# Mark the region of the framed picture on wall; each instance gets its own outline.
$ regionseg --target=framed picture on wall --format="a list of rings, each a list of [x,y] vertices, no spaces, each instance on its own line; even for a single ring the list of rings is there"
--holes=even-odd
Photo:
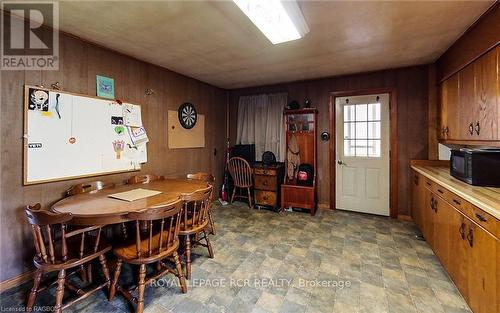
[[[97,96],[110,99],[114,99],[115,98],[114,91],[114,79],[112,78],[107,77],[98,75],[96,75],[96,84]]]

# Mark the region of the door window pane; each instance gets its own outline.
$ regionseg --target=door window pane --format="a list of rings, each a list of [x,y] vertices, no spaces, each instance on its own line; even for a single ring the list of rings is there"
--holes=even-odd
[[[356,116],[356,121],[366,121],[367,119],[367,105],[365,104],[356,104],[358,105],[353,105],[355,106]]]
[[[345,122],[354,121],[355,119],[355,106],[353,105],[345,105],[344,108],[344,120]]]
[[[381,155],[381,140],[368,140],[368,157],[380,157]]]
[[[368,122],[367,124],[368,130],[368,134],[367,138],[370,139],[381,139],[381,133],[380,135],[381,127],[381,122]]]
[[[349,123],[344,123],[344,139],[355,139],[355,123],[347,122]]]
[[[344,140],[344,155],[347,156],[354,156],[356,155],[355,152],[354,140]]]
[[[371,103],[369,104],[364,104],[344,105],[344,155],[354,157],[381,157],[381,103]]]
[[[368,104],[368,120],[371,121],[380,121],[381,119],[381,107],[380,103],[372,103]]]

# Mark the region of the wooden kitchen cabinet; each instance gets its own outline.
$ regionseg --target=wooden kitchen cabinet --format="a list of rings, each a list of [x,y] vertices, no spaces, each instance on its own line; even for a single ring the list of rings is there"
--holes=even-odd
[[[474,64],[474,75],[476,78],[475,103],[473,111],[472,121],[474,122],[474,134],[478,140],[498,140],[498,90],[498,63],[497,61],[498,49],[494,49],[479,59]]]
[[[498,305],[499,297],[498,275],[496,275],[499,266],[500,260],[498,253],[498,240],[475,223],[468,219],[466,237],[468,246],[467,257],[467,265],[468,293],[469,305],[474,313],[481,313],[500,312]]]
[[[441,83],[440,90],[440,113],[439,140],[444,142],[477,145],[486,144],[496,146],[500,146],[500,107],[499,66],[499,46],[493,49]]]
[[[450,244],[450,250],[453,254],[449,260],[449,264],[447,269],[455,284],[466,301],[468,301],[468,263],[466,234],[468,221],[464,215],[457,210],[455,210],[450,214],[449,231],[449,235],[448,239]]]
[[[447,271],[462,295],[474,313],[500,313],[500,241],[499,236],[500,220],[464,199],[431,178],[413,169],[412,176],[412,214],[425,239]]]
[[[456,140],[460,138],[459,113],[460,113],[458,89],[458,74],[455,74],[445,81],[443,82],[441,90],[441,104],[440,123],[439,138],[443,140]]]
[[[423,210],[423,214],[424,224],[421,230],[425,239],[429,244],[432,248],[434,245],[434,232],[435,226],[434,228],[435,221],[433,208],[433,204],[434,198],[432,192],[426,188],[424,194],[425,192],[425,198]]]

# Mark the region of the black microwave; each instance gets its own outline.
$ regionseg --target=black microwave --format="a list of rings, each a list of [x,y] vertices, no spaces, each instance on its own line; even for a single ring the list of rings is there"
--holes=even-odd
[[[450,168],[450,172],[452,176],[469,184],[479,186],[500,187],[500,149],[471,149],[463,148],[459,150],[451,150]]]

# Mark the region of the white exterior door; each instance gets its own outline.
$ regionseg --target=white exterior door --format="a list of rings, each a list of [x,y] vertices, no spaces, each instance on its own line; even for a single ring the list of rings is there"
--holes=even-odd
[[[390,166],[390,135],[389,94],[376,94],[364,96],[342,97],[336,98],[336,208],[340,209],[389,216]]]

